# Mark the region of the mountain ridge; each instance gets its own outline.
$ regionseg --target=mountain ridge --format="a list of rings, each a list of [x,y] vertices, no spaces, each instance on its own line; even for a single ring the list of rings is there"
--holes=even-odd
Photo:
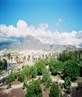
[[[6,44],[4,43],[3,45],[5,44],[5,46],[3,47],[4,46],[1,47],[0,45],[0,49],[5,49],[3,48],[14,50],[39,50],[52,51],[62,51],[66,49],[73,50],[77,49],[76,48],[75,46],[69,45],[61,45],[57,44],[59,45],[55,44],[43,43],[38,39],[32,36],[29,35],[24,38],[21,39],[23,40],[19,39],[15,44],[15,42],[9,43],[11,44]]]

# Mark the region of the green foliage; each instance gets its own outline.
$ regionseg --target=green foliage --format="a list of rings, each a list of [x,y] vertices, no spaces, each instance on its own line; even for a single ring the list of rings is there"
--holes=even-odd
[[[63,70],[63,66],[62,62],[61,62],[57,60],[53,60],[53,59],[49,61],[49,66],[50,70],[52,73],[53,74],[61,73]]]
[[[67,61],[68,60],[74,60],[75,58],[75,53],[73,51],[69,51],[65,50],[66,51],[62,51],[64,52],[60,54],[58,58],[58,60],[62,61],[63,62]]]
[[[78,63],[73,60],[69,60],[65,62],[64,71],[64,77],[70,76],[68,77],[70,77],[72,81],[76,79],[77,77],[78,75],[79,77],[80,71],[80,67],[79,69]]]
[[[30,67],[28,66],[24,66],[22,71],[21,71],[19,76],[21,81],[22,81],[26,80],[29,75],[30,77]]]
[[[66,50],[64,51],[60,54],[59,55],[58,60],[62,61],[63,62],[67,61],[68,60],[74,60],[79,62],[82,58],[82,50],[74,51],[70,51]]]
[[[14,81],[18,74],[17,72],[12,72],[12,74],[11,72],[7,78],[7,83],[10,83]]]
[[[27,88],[27,92],[25,96],[26,97],[43,97],[41,86],[40,87],[40,82],[37,80],[34,81],[34,80],[28,84]]]
[[[2,60],[0,60],[0,70],[3,70],[4,68],[4,66]]]
[[[37,76],[37,70],[36,66],[32,66],[31,68],[30,66],[30,72],[31,78],[33,78]]]
[[[23,82],[27,77],[24,71],[21,71],[19,75],[20,81]]]
[[[59,87],[58,84],[54,83],[53,84],[50,90],[49,97],[63,97],[60,90],[59,91]]]
[[[52,80],[48,71],[46,69],[43,74],[42,81],[44,84],[45,88],[49,87],[52,83]]]
[[[46,67],[45,65],[45,61],[44,60],[40,60],[36,63],[35,64],[35,65],[37,69],[37,73],[38,75],[42,75],[44,70]]]
[[[0,70],[7,70],[7,64],[8,66],[7,61],[6,59],[5,59],[1,60],[0,61]]]
[[[65,81],[64,86],[68,94],[69,93],[71,92],[71,87],[70,89],[71,83],[71,78],[69,77],[65,77]]]
[[[23,72],[26,73],[24,74],[28,76],[30,73],[30,67],[28,66],[24,66],[23,68]]]

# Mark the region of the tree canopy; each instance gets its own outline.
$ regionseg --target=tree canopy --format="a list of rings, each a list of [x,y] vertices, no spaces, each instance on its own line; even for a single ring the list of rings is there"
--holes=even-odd
[[[70,89],[71,83],[71,78],[69,77],[65,77],[65,81],[64,86],[68,94],[69,93],[71,92],[71,87]]]
[[[80,71],[80,67],[79,69],[78,63],[73,60],[69,60],[65,62],[64,68],[64,72],[62,73],[64,73],[64,77],[70,76],[68,77],[70,77],[72,81],[76,79],[77,77],[78,75],[79,77]]]
[[[32,78],[36,77],[37,73],[37,69],[36,66],[32,66],[31,68],[30,66],[30,74],[31,78]]]
[[[35,65],[37,69],[37,73],[38,75],[42,75],[43,72],[46,67],[45,65],[45,61],[43,60],[39,60],[39,61],[35,63]]]
[[[39,80],[34,80],[28,84],[27,87],[27,92],[25,96],[26,97],[43,97],[42,91]]]
[[[51,89],[50,90],[49,97],[63,97],[59,88],[58,84],[54,83],[53,82]]]
[[[46,70],[45,70],[42,77],[42,81],[44,84],[45,88],[49,87],[52,83],[52,80],[50,75],[48,71]]]
[[[52,74],[54,74],[61,73],[63,70],[63,66],[62,62],[61,62],[57,60],[52,60],[54,59],[50,60],[49,65],[50,70]]]

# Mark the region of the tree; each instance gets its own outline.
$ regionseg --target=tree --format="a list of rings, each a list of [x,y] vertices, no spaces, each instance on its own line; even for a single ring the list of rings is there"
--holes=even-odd
[[[18,74],[17,72],[12,72],[8,75],[7,80],[7,82],[12,82],[17,78]]]
[[[11,53],[8,53],[7,56],[9,60],[12,59]]]
[[[69,60],[65,62],[64,69],[63,74],[64,72],[64,77],[70,76],[68,77],[70,77],[72,81],[76,79],[77,77],[78,75],[79,77],[80,71],[80,67],[79,67],[77,62],[74,60]]]
[[[23,57],[23,62],[27,61],[26,60],[26,56]]]
[[[37,73],[38,75],[42,75],[44,70],[46,67],[45,65],[45,61],[44,60],[40,60],[36,63],[35,64],[35,65],[37,69]]]
[[[71,78],[69,77],[65,77],[65,81],[64,86],[66,90],[67,93],[70,93],[71,91],[71,87],[70,89],[71,83]]]
[[[20,81],[24,81],[25,80],[28,78],[29,80],[30,74],[30,67],[28,66],[24,66],[22,71],[20,73],[19,78],[20,76]]]
[[[74,60],[75,58],[75,52],[73,51],[64,50],[60,55],[59,53],[58,60],[59,60],[63,62],[67,61],[68,60]]]
[[[3,59],[2,63],[5,70],[7,70],[7,60],[5,59]]]
[[[27,92],[25,96],[26,97],[43,97],[42,90],[40,84],[41,83],[37,80],[34,80],[28,84],[27,87]]]
[[[27,60],[29,61],[31,56],[29,54]]]
[[[57,60],[52,59],[52,60],[49,61],[49,67],[52,74],[57,74],[62,73],[63,69],[63,65],[62,62],[61,62]]]
[[[1,60],[0,61],[0,70],[7,70],[7,65],[8,67],[7,60],[5,59]]]
[[[46,69],[43,74],[42,81],[44,84],[45,88],[49,87],[52,83],[52,80],[48,71]]]
[[[17,55],[15,59],[18,64],[19,61],[19,57]]]
[[[30,74],[31,78],[32,78],[36,77],[37,73],[37,69],[36,66],[32,66],[31,68],[30,66]]]
[[[8,84],[7,89],[10,88],[11,88],[11,84],[15,79],[15,74],[14,73],[10,73],[7,78],[7,80],[6,80]]]
[[[81,58],[79,62],[80,72],[80,76],[82,76],[82,60]]]
[[[54,83],[53,82],[51,89],[50,90],[49,97],[63,97],[59,88],[58,84]]]

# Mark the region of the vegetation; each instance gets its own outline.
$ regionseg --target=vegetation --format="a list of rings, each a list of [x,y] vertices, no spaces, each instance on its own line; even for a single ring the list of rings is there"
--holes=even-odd
[[[53,83],[51,89],[50,90],[49,97],[63,97],[59,88],[59,85],[57,83]]]
[[[7,89],[10,88],[11,88],[11,83],[17,78],[18,74],[17,72],[12,72],[14,73],[10,73],[7,78],[6,80],[8,84]]]
[[[72,51],[64,50],[66,51],[62,51],[64,52],[59,55],[58,60],[59,60],[63,62],[64,62],[68,60],[74,60],[75,58],[75,53],[76,52]]]
[[[8,75],[7,80],[7,82],[10,83],[12,82],[17,78],[18,74],[17,72],[12,72]]]
[[[1,60],[0,61],[0,70],[7,70],[7,60],[5,59]]]
[[[37,70],[36,66],[32,66],[31,68],[30,66],[30,74],[31,78],[35,78],[37,75]]]
[[[65,62],[64,71],[64,77],[65,77],[69,76],[73,82],[77,77],[78,77],[80,73],[80,69],[78,65],[78,63],[73,60],[69,60]]]
[[[57,83],[53,83],[52,85],[52,81],[50,73],[54,75],[58,75],[61,76],[61,73],[63,77],[65,82],[64,84],[64,88],[65,88],[67,93],[70,93],[71,91],[71,81],[74,81],[79,75],[82,76],[82,52],[76,51],[69,51],[65,50],[67,51],[63,51],[63,53],[61,53],[58,57],[58,59],[52,58],[51,57],[53,56],[49,55],[51,56],[50,59],[44,60],[37,60],[39,61],[35,63],[34,66],[28,67],[30,66],[24,66],[21,71],[17,73],[17,72],[10,73],[7,79],[8,84],[11,85],[12,81],[14,81],[16,77],[20,78],[20,81],[24,83],[24,89],[25,87],[27,88],[27,92],[25,96],[26,97],[43,97],[42,90],[40,84],[41,83],[37,80],[36,79],[28,83],[27,81],[31,79],[36,77],[38,75],[42,75],[42,77],[41,84],[43,81],[43,85],[45,89],[49,87],[50,86],[51,86],[50,93],[49,92],[49,97],[63,97],[61,91],[60,92],[60,87]],[[0,61],[0,70],[7,70],[7,61],[4,59]],[[9,54],[6,55],[10,58],[7,59],[11,59],[11,55]],[[19,58],[17,57],[16,56],[16,61],[19,62]],[[23,61],[25,62],[26,58],[24,55]],[[29,55],[27,60],[31,59]],[[46,68],[46,65],[49,65],[49,68]],[[44,54],[43,57],[44,59]]]
[[[49,67],[52,74],[58,74],[62,72],[63,70],[63,65],[61,61],[51,59],[49,62]]]
[[[52,80],[50,75],[48,71],[46,69],[43,74],[42,81],[44,84],[45,88],[47,88],[52,84]]]
[[[12,56],[11,53],[7,53],[3,55],[3,57],[7,57],[8,60],[12,60]]]
[[[74,51],[72,51],[64,50],[63,53],[59,54],[58,60],[59,60],[63,62],[67,61],[68,60],[75,60],[79,62],[81,59],[82,61],[82,50]]]
[[[34,80],[27,85],[27,92],[25,96],[26,97],[43,97],[42,90],[40,84],[41,83],[37,80],[34,81]]]
[[[44,70],[45,70],[46,66],[45,65],[45,61],[43,60],[39,60],[39,61],[35,63],[37,69],[37,73],[38,75],[42,75]]]
[[[71,84],[71,78],[69,77],[65,77],[65,81],[64,86],[68,94],[69,93],[71,92],[71,86],[70,88]]]
[[[19,75],[20,79],[21,82],[22,80],[22,82],[28,78],[29,80],[30,76],[30,67],[28,66],[24,66],[22,71],[21,71]]]

